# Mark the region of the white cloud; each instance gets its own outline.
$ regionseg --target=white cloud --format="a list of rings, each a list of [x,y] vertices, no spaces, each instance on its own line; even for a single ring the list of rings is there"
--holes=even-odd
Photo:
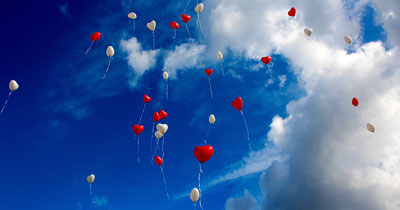
[[[100,196],[94,195],[93,198],[93,203],[98,207],[103,207],[107,206],[108,202],[108,197],[106,196]]]
[[[277,77],[279,78],[278,79],[280,80],[279,87],[282,87],[280,88],[284,87],[287,77],[286,79],[286,75],[281,75]]]
[[[225,208],[227,210],[251,210],[260,209],[256,206],[258,206],[256,199],[250,194],[248,190],[245,190],[244,195],[245,193],[244,197],[236,198],[230,198],[226,201]]]

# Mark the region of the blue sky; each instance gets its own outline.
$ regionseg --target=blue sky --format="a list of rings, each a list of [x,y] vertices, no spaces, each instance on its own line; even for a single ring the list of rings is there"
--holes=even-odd
[[[213,113],[217,118],[207,141],[215,150],[213,157],[203,165],[202,185],[204,189],[202,197],[204,209],[283,209],[307,204],[311,208],[329,203],[314,205],[308,200],[285,206],[285,186],[279,193],[273,194],[265,189],[283,167],[297,174],[298,165],[290,159],[295,156],[296,145],[306,153],[310,151],[294,143],[283,147],[277,139],[285,135],[276,130],[281,118],[283,125],[309,112],[296,112],[297,108],[316,95],[335,96],[335,88],[327,88],[329,93],[321,92],[326,89],[319,82],[330,84],[329,65],[316,64],[324,74],[313,73],[317,79],[310,80],[306,68],[284,48],[291,43],[259,45],[252,47],[252,41],[242,36],[221,38],[239,29],[228,27],[229,21],[242,16],[238,12],[224,22],[224,28],[213,22],[229,1],[205,3],[205,9],[201,16],[207,39],[196,29],[195,1],[191,2],[187,12],[192,18],[188,25],[194,40],[188,40],[184,24],[179,18],[185,7],[187,1],[122,1],[48,1],[19,3],[8,1],[1,6],[4,32],[0,34],[3,44],[0,83],[3,87],[0,92],[5,101],[8,93],[7,84],[13,78],[21,85],[12,96],[0,120],[0,164],[2,168],[0,185],[1,209],[172,209],[176,210],[194,208],[188,196],[192,188],[197,186],[198,163],[193,155],[193,147],[202,145],[209,125],[208,116]],[[343,5],[344,19],[351,17],[347,28],[358,25],[348,33],[355,38],[355,44],[347,48],[343,42],[331,49],[341,52],[360,53],[367,50],[367,44],[383,42],[385,50],[396,49],[398,43],[388,39],[384,19],[373,2],[364,1],[350,8]],[[171,199],[167,201],[159,168],[151,164],[150,142],[153,111],[166,110],[169,115],[165,121],[169,126],[165,139],[165,174]],[[299,6],[297,19],[282,20],[277,16],[276,26],[301,29],[302,24],[309,23],[314,29],[314,51],[323,45],[330,46],[338,39],[323,31],[329,27],[318,30],[318,22],[307,22],[306,5],[286,2],[269,7],[278,12],[275,7]],[[146,107],[142,122],[145,128],[140,137],[140,156],[143,163],[136,162],[137,151],[131,126],[138,121],[143,105],[142,94],[150,95],[153,99]],[[254,155],[249,157],[245,128],[240,113],[230,105],[238,95],[244,99],[244,113],[248,123]],[[105,52],[108,45],[114,46],[115,53],[106,80],[101,80],[108,62]],[[97,176],[92,188],[97,205],[92,205],[86,178],[91,172]],[[156,51],[151,50],[152,35],[145,25],[153,19],[158,22],[155,33]],[[84,52],[90,44],[89,36],[98,30],[103,35],[85,57]],[[161,77],[163,69],[172,73],[169,82],[169,100],[165,98],[165,82]],[[211,78],[214,98],[210,99],[208,83],[204,68],[214,68]],[[268,71],[268,67],[260,62],[259,57],[268,55],[272,56],[272,79]],[[226,77],[222,76],[215,54],[219,49],[224,53],[223,63]],[[126,15],[133,10],[138,15],[135,31]],[[173,30],[169,26],[170,21],[180,22],[176,40],[172,40]],[[278,40],[277,35],[266,34],[265,37],[249,32],[255,39]],[[314,119],[323,125],[325,112],[319,112],[316,106]],[[332,27],[342,41],[343,34],[332,21]],[[305,134],[301,136],[316,140],[323,137]],[[355,87],[349,94],[364,93]],[[290,128],[282,127],[291,136]],[[289,179],[291,183],[302,180]],[[352,207],[352,202],[342,204]],[[364,117],[370,112],[364,109]],[[232,5],[241,3],[233,0]],[[310,126],[304,132],[313,130]]]

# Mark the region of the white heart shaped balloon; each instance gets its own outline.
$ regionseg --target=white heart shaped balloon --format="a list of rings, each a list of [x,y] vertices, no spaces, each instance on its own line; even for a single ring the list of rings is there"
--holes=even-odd
[[[112,46],[108,46],[107,51],[106,49],[106,54],[108,57],[112,57],[114,54],[114,48]]]
[[[14,91],[18,89],[19,87],[18,83],[14,80],[11,80],[9,83],[9,89],[12,91]]]
[[[147,23],[148,30],[149,28],[151,31],[155,31],[156,25],[156,23],[153,19],[151,22]]]
[[[309,28],[305,28],[304,31],[305,34],[309,36],[311,36],[311,35],[313,31],[313,30]]]
[[[168,72],[164,71],[163,73],[163,77],[166,81],[169,77],[169,76]]]
[[[163,135],[160,131],[156,131],[155,134],[154,134],[157,139],[160,139]]]
[[[218,51],[217,54],[217,58],[218,60],[222,60],[223,56],[222,52],[220,51]]]
[[[166,133],[168,129],[168,125],[167,124],[163,124],[159,123],[160,124],[157,124],[156,128],[158,129],[156,130],[163,134],[165,134]]]
[[[212,114],[209,116],[209,122],[212,124],[214,124],[216,120],[215,116]]]
[[[88,183],[91,184],[93,183],[95,179],[95,175],[93,174],[92,174],[88,176],[87,179]]]
[[[345,37],[344,35],[344,39],[347,44],[351,44],[352,42],[352,38],[351,37],[346,35]]]
[[[202,12],[204,8],[204,4],[202,3],[198,3],[200,4],[196,5],[195,10],[197,13],[201,13]]]
[[[137,17],[136,13],[132,12],[128,14],[128,17],[131,19],[136,19]]]

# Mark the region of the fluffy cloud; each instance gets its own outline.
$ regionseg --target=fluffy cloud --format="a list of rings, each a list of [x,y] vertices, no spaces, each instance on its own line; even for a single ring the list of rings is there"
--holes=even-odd
[[[249,190],[245,190],[245,195],[244,197],[233,199],[235,198],[229,198],[226,203],[225,208],[227,210],[253,210],[258,209],[256,199],[247,191]]]

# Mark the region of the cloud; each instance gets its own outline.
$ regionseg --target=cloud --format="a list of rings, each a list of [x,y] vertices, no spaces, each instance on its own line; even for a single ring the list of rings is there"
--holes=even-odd
[[[93,198],[93,203],[98,207],[103,207],[107,206],[108,202],[108,197],[106,196],[100,196],[94,195]]]
[[[57,5],[60,11],[64,16],[69,17],[71,16],[68,8],[69,6],[69,2],[64,2],[66,3],[60,4],[57,3]]]
[[[280,88],[284,87],[287,77],[286,79],[286,75],[281,75],[277,77],[279,78],[278,79],[280,80],[279,87],[282,87]]]
[[[256,199],[250,194],[248,190],[245,190],[245,194],[244,197],[236,198],[229,198],[226,202],[225,206],[225,210],[251,210],[260,209],[256,206],[258,205]]]

